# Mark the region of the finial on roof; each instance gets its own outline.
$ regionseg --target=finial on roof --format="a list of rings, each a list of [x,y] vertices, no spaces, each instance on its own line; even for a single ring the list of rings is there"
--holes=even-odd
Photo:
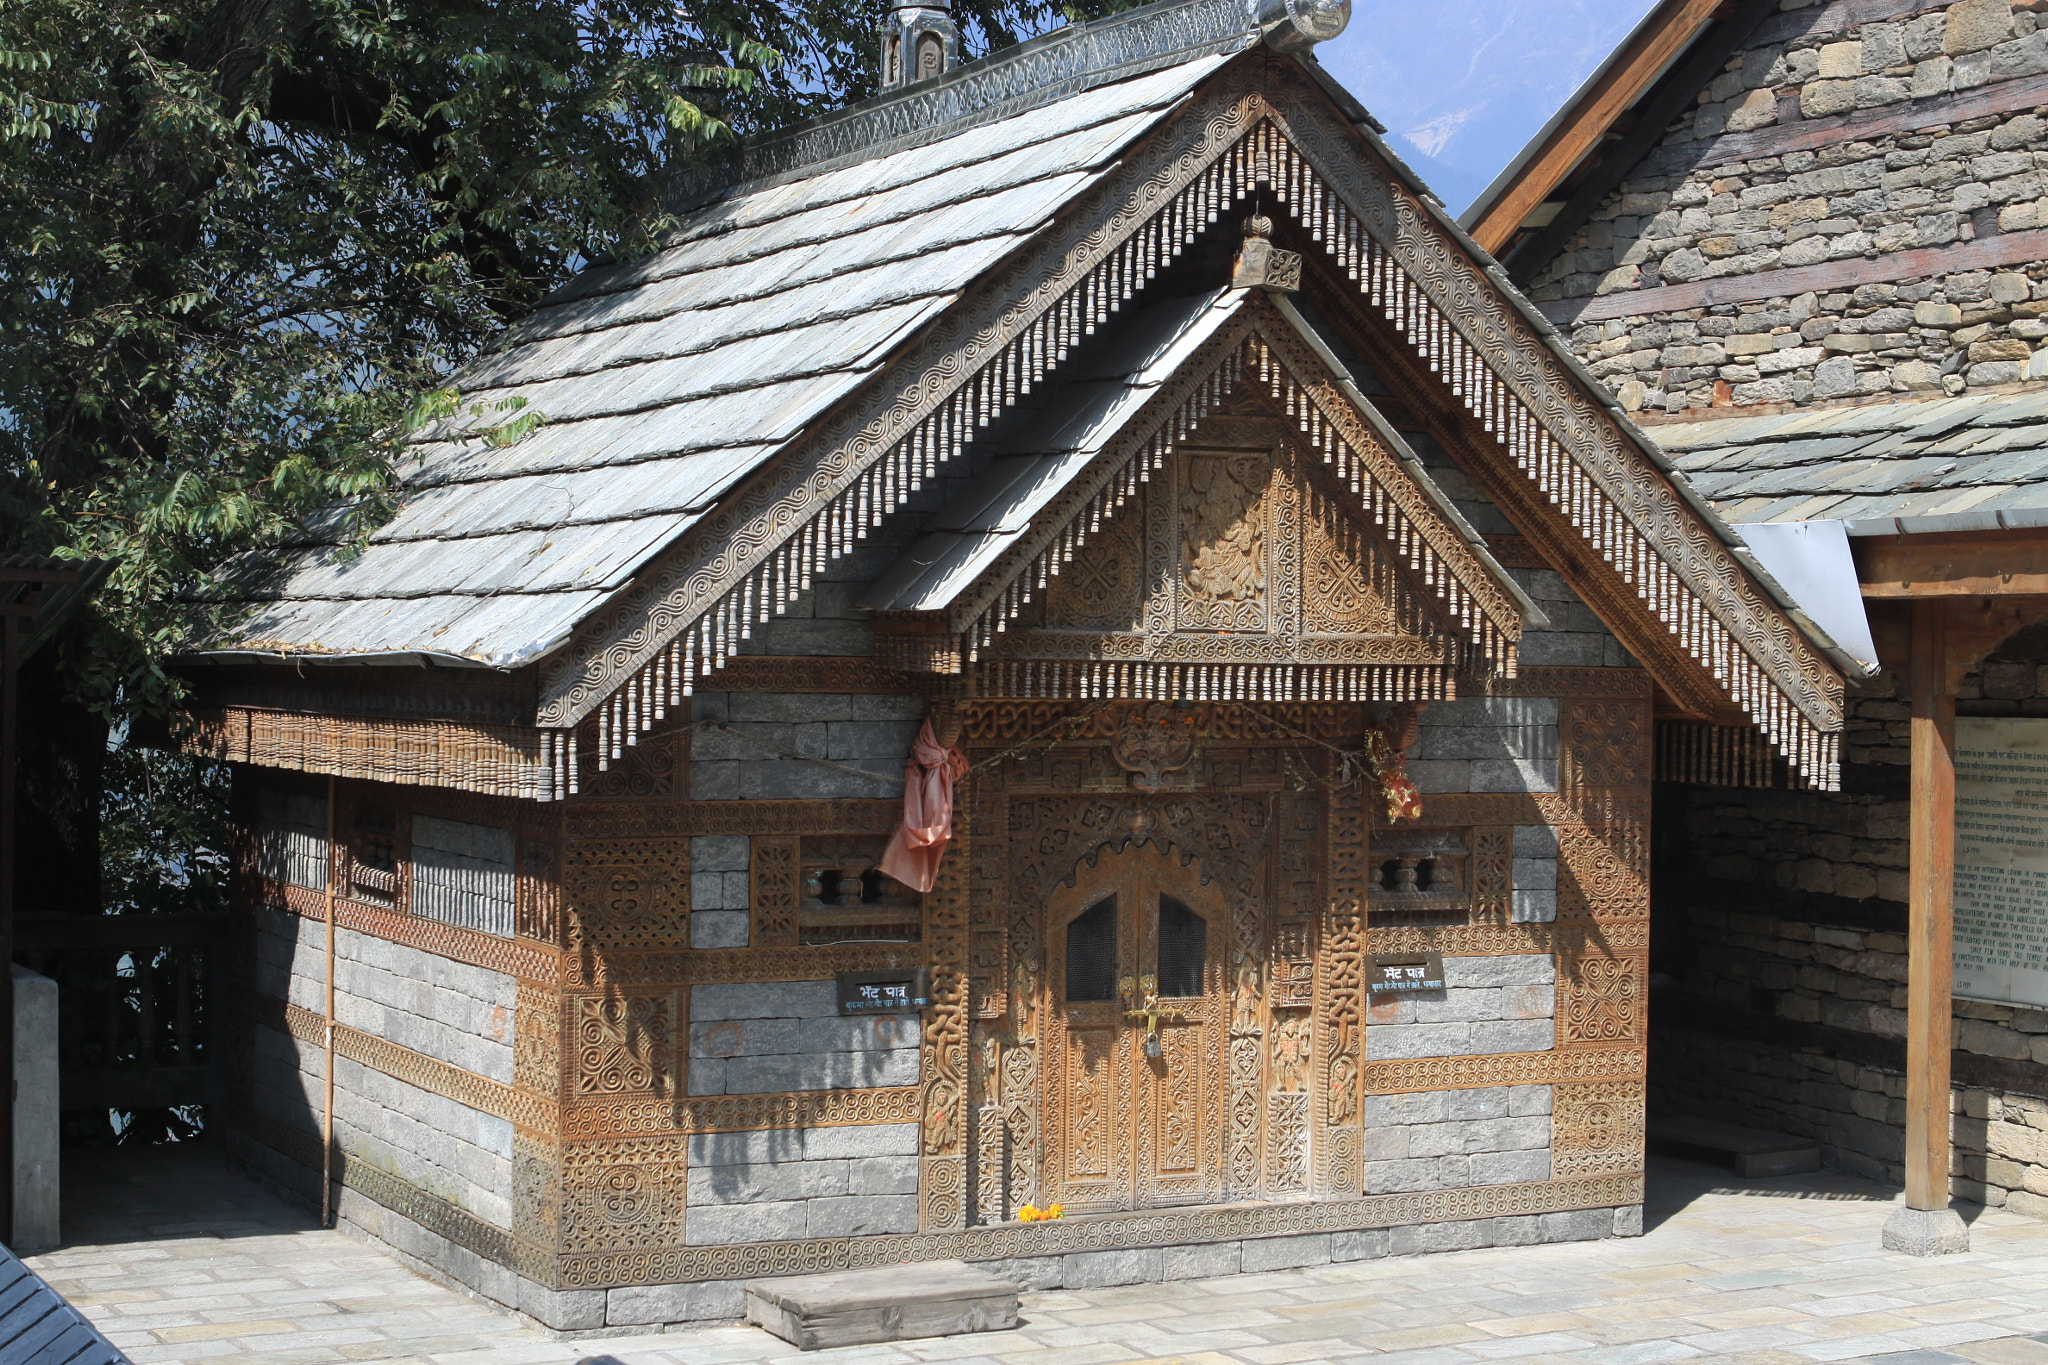
[[[887,91],[940,76],[960,65],[960,32],[951,12],[951,0],[892,0],[891,8],[879,25],[881,48],[881,90]]]
[[[1244,221],[1244,241],[1233,267],[1232,288],[1263,288],[1275,291],[1292,292],[1299,289],[1302,258],[1300,253],[1278,249],[1270,240],[1274,223],[1264,215],[1257,212]]]
[[[1268,46],[1281,52],[1300,52],[1338,37],[1347,26],[1351,12],[1351,0],[1248,0],[1256,25]]]

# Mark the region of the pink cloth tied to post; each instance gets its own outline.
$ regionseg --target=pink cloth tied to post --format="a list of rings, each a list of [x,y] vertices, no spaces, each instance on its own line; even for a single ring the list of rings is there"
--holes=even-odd
[[[881,872],[922,893],[931,891],[944,850],[953,836],[953,785],[968,772],[969,762],[960,748],[942,749],[927,717],[915,739],[905,771],[904,812],[879,865]]]

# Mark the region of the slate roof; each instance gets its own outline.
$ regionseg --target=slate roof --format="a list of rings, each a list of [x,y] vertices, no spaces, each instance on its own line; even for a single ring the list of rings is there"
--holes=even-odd
[[[129,1365],[128,1358],[105,1338],[60,1295],[4,1247],[0,1245],[0,1360],[12,1365]]]
[[[1698,491],[1732,524],[1839,519],[1851,536],[2048,526],[2048,390],[2017,395],[1979,395],[1650,427],[1647,432]]]
[[[585,272],[518,327],[460,381],[465,411],[423,433],[401,470],[402,509],[355,558],[317,536],[282,563],[255,556],[230,577],[229,597],[255,604],[229,640],[207,651],[521,667],[560,646],[579,622],[738,483],[852,391],[968,287],[1114,166],[1120,154],[1235,52],[1257,41],[1240,20],[1236,35],[1185,54],[1175,65],[1120,80],[1121,69],[1097,74],[1103,84],[999,119],[823,172],[746,185],[687,219],[666,250],[641,262]],[[545,416],[540,428],[508,447],[493,447],[473,433],[532,411]]]

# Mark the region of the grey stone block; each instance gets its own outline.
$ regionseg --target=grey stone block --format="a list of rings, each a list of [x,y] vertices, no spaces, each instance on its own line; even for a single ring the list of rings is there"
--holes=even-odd
[[[848,766],[868,769],[874,776],[865,778],[842,768],[825,767],[799,759],[743,762],[738,764],[738,800],[811,800],[849,798],[885,799],[901,795],[903,758],[899,756],[893,759],[846,759]]]
[[[1241,1265],[1244,1273],[1253,1273],[1329,1263],[1331,1257],[1330,1234],[1305,1234],[1285,1237],[1246,1239],[1242,1244]]]
[[[1540,1181],[1550,1178],[1551,1170],[1550,1154],[1547,1146],[1537,1149],[1472,1153],[1467,1156],[1467,1182],[1474,1185],[1486,1185]]]
[[[1496,1020],[1504,1017],[1503,990],[1498,988],[1447,989],[1438,999],[1419,996],[1403,1003],[1413,1006],[1410,1013],[1413,1022],[1423,1024],[1446,1023],[1466,1023]]]
[[[687,1178],[687,1200],[691,1210],[717,1205],[755,1204],[818,1199],[849,1195],[849,1163],[845,1161],[793,1161],[785,1162],[707,1166],[689,1170]]]
[[[1643,1206],[1639,1204],[1618,1207],[1613,1210],[1613,1235],[1620,1237],[1628,1237],[1641,1236],[1644,1230]]]
[[[1453,1092],[1434,1091],[1366,1096],[1364,1122],[1367,1129],[1381,1129],[1406,1125],[1444,1122],[1448,1116],[1448,1097]],[[1371,1028],[1368,1033],[1370,1047]]]
[[[1071,1253],[1066,1256],[1063,1270],[1064,1286],[1069,1289],[1099,1288],[1130,1284],[1159,1282],[1164,1276],[1164,1252],[1157,1248],[1140,1248]]]
[[[1544,857],[1525,857],[1517,855],[1512,860],[1511,885],[1518,890],[1527,889],[1555,889],[1557,882],[1557,862],[1554,856]]]
[[[1457,988],[1471,986],[1517,986],[1555,983],[1555,962],[1549,954],[1513,954],[1487,957],[1448,957],[1443,960],[1447,988]]]
[[[918,1219],[916,1195],[912,1193],[903,1195],[858,1196],[813,1198],[808,1203],[808,1235],[814,1237],[916,1232]]]
[[[826,756],[837,761],[885,760],[903,764],[922,721],[894,721],[849,721],[834,723],[828,727],[828,748]]]
[[[1544,1051],[1554,1047],[1554,1021],[1547,1019],[1478,1023],[1471,1026],[1472,1055]]]
[[[1607,637],[1602,635],[1561,631],[1525,632],[1519,646],[1518,661],[1525,665],[1586,666],[1601,666]]]
[[[1510,1112],[1510,1093],[1507,1087],[1483,1087],[1446,1092],[1446,1117],[1452,1120],[1484,1120],[1507,1118]]]
[[[1469,791],[1476,793],[1545,793],[1556,791],[1558,765],[1554,759],[1475,760],[1471,765]]]
[[[758,1018],[692,1023],[690,1030],[690,1054],[693,1059],[708,1057],[721,1058],[797,1053],[802,1050],[799,1041],[799,1020],[784,1018]]]
[[[1414,1158],[1433,1158],[1453,1154],[1462,1154],[1466,1149],[1465,1133],[1469,1125],[1460,1122],[1412,1126],[1407,1131],[1407,1155]]]
[[[1395,1060],[1447,1056],[1472,1055],[1474,1029],[1483,1026],[1466,1023],[1381,1025],[1368,1027],[1368,1054],[1379,1060]],[[1499,1027],[1496,1023],[1483,1027]]]
[[[865,1089],[916,1084],[919,1074],[919,1054],[917,1048],[902,1048],[885,1051],[831,1053],[793,1058],[796,1064],[789,1088],[803,1090],[832,1089]]]
[[[1489,1239],[1491,1245],[1497,1247],[1531,1245],[1541,1241],[1538,1216],[1534,1215],[1499,1216],[1491,1220]]]
[[[789,1050],[812,1052],[897,1049],[918,1046],[921,1018],[915,1014],[864,1016],[835,1016],[803,1020],[800,1026],[798,1046]]]
[[[1331,1261],[1339,1263],[1383,1258],[1390,1254],[1392,1239],[1391,1229],[1369,1229],[1331,1234]]]
[[[810,1018],[837,1014],[837,989],[834,980],[788,982],[698,985],[691,988],[690,1017],[697,1022],[731,1019],[786,1018]]]
[[[1161,1277],[1168,1282],[1222,1277],[1240,1273],[1242,1244],[1234,1241],[1209,1245],[1164,1248]]]
[[[1509,1106],[1509,1115],[1516,1117],[1551,1114],[1553,1106],[1553,1093],[1550,1085],[1528,1085],[1510,1087]]]
[[[806,1156],[806,1130],[769,1129],[691,1135],[687,1140],[686,1155],[690,1167],[794,1161],[804,1160]],[[849,1152],[821,1153],[819,1157],[862,1155],[866,1154]],[[855,1129],[831,1131],[864,1131]]]
[[[1391,1253],[1396,1256],[1478,1248],[1489,1245],[1488,1219],[1459,1221],[1398,1227],[1391,1230]]]
[[[1410,1159],[1394,1161],[1364,1163],[1364,1192],[1368,1194],[1411,1192],[1439,1188],[1438,1162],[1430,1159]]]
[[[606,1325],[608,1292],[601,1290],[550,1290],[522,1277],[517,1277],[512,1306],[556,1331],[590,1330]]]
[[[1368,1127],[1363,1140],[1363,1159],[1367,1162],[1395,1161],[1404,1159],[1410,1156],[1408,1133],[1412,1130],[1406,1126]]]
[[[740,799],[739,762],[708,762],[693,757],[689,769],[691,799],[699,801],[723,801]]]
[[[619,1288],[606,1291],[607,1304],[604,1326],[644,1326],[682,1322],[737,1321],[746,1314],[743,1281],[715,1281],[709,1282]]]
[[[1557,911],[1557,894],[1553,888],[1536,889],[1517,889],[1511,892],[1511,923],[1555,923]]]
[[[692,871],[745,871],[750,867],[751,839],[744,835],[692,836],[690,851]]]
[[[1024,1293],[1035,1293],[1064,1288],[1064,1257],[1056,1255],[1049,1256],[1009,1258],[972,1263],[978,1268],[1014,1284]]]
[[[1554,860],[1558,854],[1558,841],[1556,832],[1552,827],[1541,825],[1528,825],[1513,827],[1512,851],[1515,858],[1549,858]]]
[[[722,691],[716,692],[699,691],[692,694],[690,713],[693,721],[725,721],[730,719],[730,694]]]
[[[690,940],[692,948],[707,949],[745,947],[749,943],[750,917],[747,910],[721,910],[693,911],[690,921]]]
[[[1610,1209],[1596,1209],[1551,1213],[1538,1215],[1541,1240],[1546,1243],[1598,1239],[1611,1235],[1613,1228],[1613,1215]]]
[[[908,721],[921,723],[926,710],[926,701],[921,697],[912,695],[858,694],[851,697],[852,707],[851,719],[858,721]]]
[[[1967,1252],[1970,1248],[1969,1229],[1954,1208],[1931,1210],[1913,1209],[1902,1204],[1892,1210],[1881,1230],[1881,1242],[1885,1249],[1919,1257]]]
[[[1407,764],[1408,774],[1423,794],[1457,794],[1471,791],[1471,763],[1467,761],[1412,761]]]
[[[789,1054],[763,1056],[736,1056],[725,1061],[724,1094],[782,1093],[797,1089],[816,1089],[827,1088],[821,1084],[802,1084],[805,1063],[813,1060]]]
[[[915,1156],[920,1125],[913,1123],[882,1125],[866,1125],[810,1129],[805,1132],[804,1153],[808,1159],[850,1158],[880,1156]]]
[[[808,1201],[797,1200],[784,1202],[739,1204],[691,1209],[686,1224],[686,1241],[692,1245],[723,1245],[741,1242],[797,1239],[806,1236]]]
[[[867,1157],[848,1161],[847,1193],[857,1195],[916,1194],[919,1162],[915,1156],[891,1157]]]
[[[1555,726],[1559,718],[1558,702],[1553,698],[1480,697],[1434,702],[1422,716],[1419,724],[1424,728],[1447,727],[1510,727]]]
[[[791,723],[843,721],[853,719],[853,699],[849,695],[800,693],[743,693],[730,693],[729,718],[734,721]]]

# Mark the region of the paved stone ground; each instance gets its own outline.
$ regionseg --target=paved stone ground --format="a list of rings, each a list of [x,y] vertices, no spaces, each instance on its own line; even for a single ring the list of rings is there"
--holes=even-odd
[[[117,1153],[71,1161],[66,1186],[66,1247],[28,1261],[140,1364],[285,1365],[369,1361],[424,1365],[723,1365],[747,1361],[811,1365],[1288,1365],[1303,1362],[1440,1365],[1503,1360],[1535,1365],[1636,1365],[1685,1359],[1701,1365],[1796,1365],[1840,1361],[1911,1365],[2048,1365],[2048,1223],[1997,1210],[1973,1211],[1971,1254],[1922,1261],[1881,1251],[1877,1236],[1893,1192],[1835,1173],[1743,1182],[1711,1167],[1659,1159],[1652,1164],[1649,1230],[1642,1239],[1465,1252],[1191,1282],[1028,1295],[1020,1331],[805,1354],[749,1327],[566,1341],[410,1272],[394,1258],[342,1234],[316,1230],[309,1215],[227,1168],[204,1147]]]

